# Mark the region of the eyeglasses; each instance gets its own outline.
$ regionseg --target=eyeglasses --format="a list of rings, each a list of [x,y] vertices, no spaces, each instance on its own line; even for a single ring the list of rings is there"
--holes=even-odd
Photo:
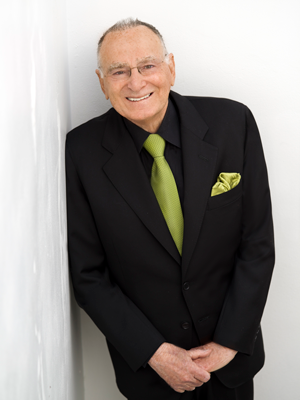
[[[111,67],[105,76],[106,77],[114,81],[124,81],[130,78],[131,74],[131,70],[136,68],[141,75],[146,76],[152,76],[156,74],[160,71],[162,64],[165,60],[150,59],[152,60],[147,60],[138,64],[137,66],[132,68],[125,64],[115,66]]]

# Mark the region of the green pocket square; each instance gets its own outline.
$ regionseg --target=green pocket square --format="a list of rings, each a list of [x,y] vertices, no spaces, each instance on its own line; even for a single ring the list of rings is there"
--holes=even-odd
[[[220,174],[217,179],[217,181],[212,188],[211,195],[211,196],[215,196],[221,194],[230,190],[234,188],[239,184],[241,177],[242,176],[238,173],[220,173]]]

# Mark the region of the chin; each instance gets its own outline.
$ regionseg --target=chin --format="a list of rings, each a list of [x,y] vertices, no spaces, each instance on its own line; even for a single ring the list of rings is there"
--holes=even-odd
[[[148,110],[141,110],[137,111],[137,110],[134,112],[127,112],[126,115],[124,115],[127,119],[131,119],[133,120],[140,121],[147,120],[153,118],[156,114],[155,112],[151,112]]]

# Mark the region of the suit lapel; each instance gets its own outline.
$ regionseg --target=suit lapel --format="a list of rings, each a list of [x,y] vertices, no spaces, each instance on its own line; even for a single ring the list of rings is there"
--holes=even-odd
[[[182,259],[182,268],[186,270],[190,261],[200,233],[204,215],[211,190],[218,149],[202,140],[208,131],[208,127],[191,103],[185,98],[171,91],[171,96],[177,107],[179,114],[181,126],[181,135],[183,159],[184,183],[184,202],[183,206],[184,218],[184,235]],[[111,110],[102,145],[111,152],[112,156],[102,169],[118,191],[149,230],[180,265],[181,259],[166,224],[133,142],[123,123],[122,119],[115,110]]]
[[[182,262],[174,242],[170,234],[142,164],[134,143],[125,127],[121,117],[112,109],[106,128],[102,145],[113,154],[103,168],[104,172],[121,195],[144,224],[179,264]]]
[[[187,269],[199,236],[208,200],[210,196],[214,170],[217,158],[218,149],[215,147],[203,141],[203,139],[208,129],[206,124],[191,103],[185,98],[171,91],[171,97],[175,102],[179,112],[181,127],[181,135],[183,159],[184,183],[184,202],[183,206],[184,216],[184,236],[182,258],[182,267],[184,271]]]

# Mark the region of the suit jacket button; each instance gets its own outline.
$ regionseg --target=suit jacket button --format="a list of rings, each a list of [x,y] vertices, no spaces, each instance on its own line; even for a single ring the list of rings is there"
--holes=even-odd
[[[189,283],[188,282],[184,282],[183,285],[183,289],[185,290],[189,290]]]
[[[190,327],[190,326],[189,322],[183,322],[181,325],[181,327],[185,330],[189,329]]]

